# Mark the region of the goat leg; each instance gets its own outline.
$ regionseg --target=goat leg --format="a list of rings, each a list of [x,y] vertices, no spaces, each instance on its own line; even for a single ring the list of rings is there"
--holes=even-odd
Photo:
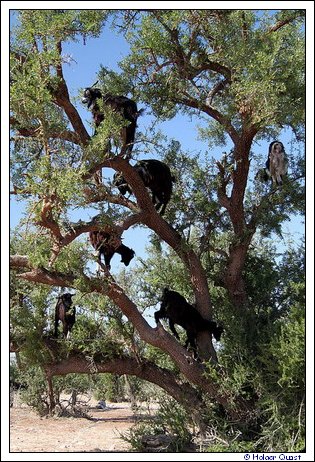
[[[175,328],[174,322],[170,319],[169,320],[169,326],[171,330],[174,335],[178,340],[180,339],[178,334]]]

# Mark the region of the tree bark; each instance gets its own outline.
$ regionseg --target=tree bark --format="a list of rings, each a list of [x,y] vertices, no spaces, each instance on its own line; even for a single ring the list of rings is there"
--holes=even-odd
[[[235,166],[232,174],[233,184],[231,195],[227,197],[226,188],[229,178],[222,163],[218,163],[221,184],[218,190],[218,195],[220,203],[228,212],[233,228],[234,234],[234,238],[229,247],[229,255],[223,278],[223,285],[227,290],[230,300],[237,309],[245,309],[248,305],[248,299],[243,274],[247,254],[250,243],[255,231],[255,227],[250,226],[246,223],[244,207],[244,199],[248,176],[250,162],[249,161],[249,154],[252,141],[256,132],[252,127],[247,130],[242,132],[234,147],[234,158]]]
[[[229,257],[226,268],[224,278],[224,285],[227,290],[230,299],[235,307],[242,310],[246,310],[248,303],[248,298],[244,279],[242,274],[245,266],[245,262],[249,245],[251,240],[248,240],[244,243],[229,247]]]
[[[53,388],[52,377],[50,374],[46,374],[47,381],[48,387],[48,392],[49,406],[49,410],[50,414],[55,408],[56,404],[54,396],[54,392]]]

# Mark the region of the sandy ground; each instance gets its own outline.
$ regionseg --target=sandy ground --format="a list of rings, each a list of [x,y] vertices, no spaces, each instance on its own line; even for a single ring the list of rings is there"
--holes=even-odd
[[[89,419],[80,417],[39,417],[36,413],[26,406],[15,406],[10,409],[10,452],[105,452],[131,452],[131,445],[120,438],[120,434],[127,432],[134,424],[136,420],[129,403],[107,403],[106,409],[96,409],[95,404],[90,405],[88,411]]]

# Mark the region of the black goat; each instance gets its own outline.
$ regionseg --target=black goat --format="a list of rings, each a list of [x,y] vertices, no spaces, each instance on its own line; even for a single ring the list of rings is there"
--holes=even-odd
[[[107,106],[117,113],[121,115],[129,124],[121,129],[121,137],[123,145],[122,152],[125,158],[130,159],[135,137],[135,133],[137,125],[137,119],[143,110],[138,111],[136,102],[124,96],[118,96],[107,93],[102,96],[101,89],[89,87],[84,89],[82,103],[87,104],[88,109],[92,111],[95,126],[98,127],[104,119],[104,115],[97,100],[102,99],[104,106]]]
[[[63,326],[63,336],[67,338],[75,323],[75,319],[76,309],[72,304],[72,298],[75,294],[66,293],[59,296],[57,302],[55,309],[55,328],[54,335],[57,339],[58,335],[58,326],[60,320]]]
[[[123,262],[127,267],[136,253],[130,248],[121,243],[121,239],[117,236],[103,231],[91,231],[89,234],[89,238],[92,245],[94,249],[98,251],[98,260],[101,264],[101,256],[104,256],[105,265],[110,269],[110,262],[114,254],[117,253],[121,255],[121,262]]]
[[[269,146],[268,158],[266,162],[265,173],[264,181],[266,181],[271,177],[273,184],[278,185],[282,185],[283,178],[287,172],[288,164],[283,143],[279,141],[273,141]]]
[[[198,311],[190,304],[186,300],[182,295],[175,291],[165,288],[163,291],[161,309],[154,314],[156,323],[161,319],[168,319],[170,329],[178,340],[179,336],[175,328],[176,323],[185,329],[187,334],[187,339],[185,345],[186,349],[190,345],[196,355],[196,339],[199,332],[210,331],[218,342],[220,340],[223,329],[222,327],[217,325],[216,322],[204,319]]]
[[[176,181],[169,168],[166,164],[158,160],[152,159],[147,160],[141,160],[136,163],[133,168],[135,169],[141,178],[145,186],[151,190],[152,194],[152,201],[155,206],[156,210],[163,214],[172,194],[172,183]],[[131,195],[132,191],[129,185],[120,173],[116,173],[114,176],[113,184],[118,187],[121,194],[125,195],[128,191]]]

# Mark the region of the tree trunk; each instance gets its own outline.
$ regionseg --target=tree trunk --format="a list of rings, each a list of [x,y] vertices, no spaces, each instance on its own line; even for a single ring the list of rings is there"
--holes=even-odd
[[[237,309],[244,310],[248,307],[248,299],[245,284],[242,273],[243,273],[244,268],[249,244],[249,240],[245,243],[239,244],[230,247],[229,258],[225,272],[224,283],[225,288],[227,289],[230,300]]]
[[[229,256],[224,275],[224,286],[227,290],[231,302],[235,308],[242,310],[247,308],[248,304],[248,299],[244,280],[242,275],[249,246],[256,229],[246,223],[244,207],[244,199],[248,176],[250,162],[249,155],[252,141],[256,131],[252,128],[248,128],[246,132],[244,129],[239,138],[235,143],[233,152],[234,156],[234,169],[232,175],[233,185],[230,197],[227,196],[226,188],[229,181],[229,175],[227,171],[227,166],[218,162],[220,185],[218,192],[220,204],[225,207],[228,213],[233,227],[234,237],[229,249]]]
[[[53,388],[52,377],[49,373],[48,375],[46,370],[47,383],[48,385],[48,390],[49,408],[49,412],[52,413],[55,408],[56,404],[54,396],[54,392]]]

